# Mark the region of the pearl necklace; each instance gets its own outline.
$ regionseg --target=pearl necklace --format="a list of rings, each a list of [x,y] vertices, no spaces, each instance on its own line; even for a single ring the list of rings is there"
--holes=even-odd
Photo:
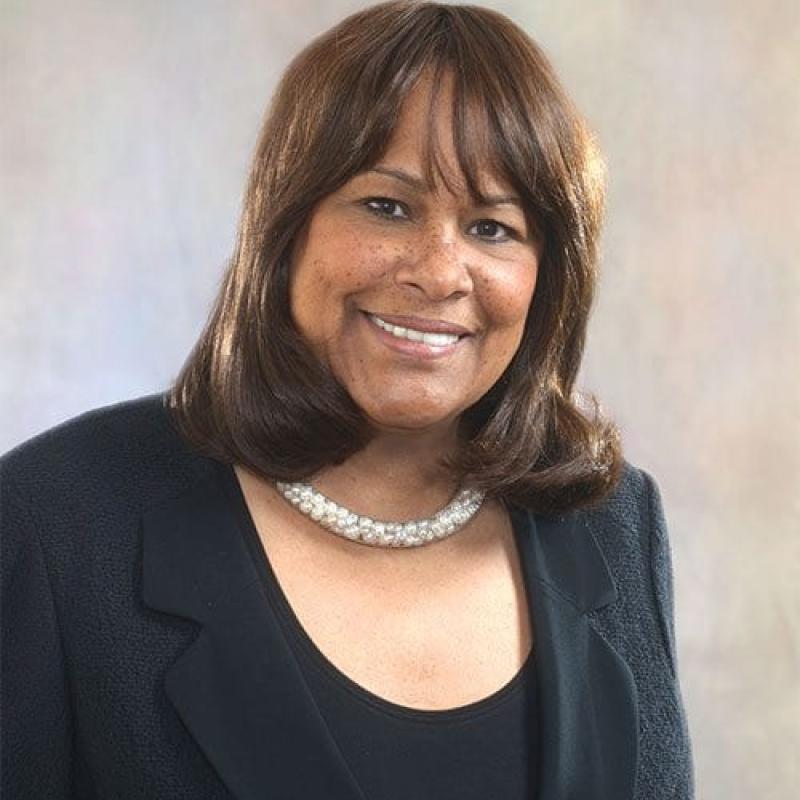
[[[462,528],[478,511],[486,494],[473,489],[461,489],[449,503],[432,517],[408,522],[388,522],[357,514],[331,500],[308,484],[300,482],[287,483],[279,482],[275,485],[283,497],[300,511],[326,529],[348,540],[378,547],[408,547],[419,546],[448,537]]]

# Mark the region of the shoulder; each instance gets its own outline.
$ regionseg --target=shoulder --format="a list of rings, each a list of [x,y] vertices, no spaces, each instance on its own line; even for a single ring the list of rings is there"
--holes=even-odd
[[[172,493],[191,482],[203,467],[204,459],[191,452],[172,424],[163,393],[156,393],[89,410],[27,440],[0,457],[0,479],[6,500],[11,493],[24,505],[35,509],[36,516],[102,515],[117,506],[139,511],[152,499]]]
[[[648,471],[625,460],[620,478],[613,491],[602,500],[590,506],[580,509],[576,512],[599,540],[600,545],[609,545],[614,541],[629,540],[630,544],[647,538],[656,512],[661,510],[661,499],[659,487],[655,479]]]
[[[84,476],[102,471],[107,474],[117,468],[135,468],[150,461],[152,456],[176,446],[164,401],[164,395],[159,393],[145,396],[89,410],[42,432],[15,447],[0,458],[3,477],[20,484],[31,482],[71,481],[80,482]]]
[[[646,470],[626,460],[617,486],[604,500],[576,512],[581,524],[591,535],[601,550],[621,596],[649,596],[654,567],[664,560],[669,561],[669,546],[659,487],[654,477]]]
[[[620,478],[613,490],[602,500],[580,511],[596,525],[637,524],[641,522],[642,514],[646,513],[652,494],[657,491],[656,481],[651,474],[642,468],[624,459]]]

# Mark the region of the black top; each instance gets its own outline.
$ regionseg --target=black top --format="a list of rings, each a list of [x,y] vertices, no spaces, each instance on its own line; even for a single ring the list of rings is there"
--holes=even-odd
[[[370,692],[341,672],[319,649],[301,625],[279,583],[264,550],[233,469],[225,468],[224,480],[267,597],[278,613],[283,635],[295,656],[317,705],[352,774],[368,800],[406,800],[413,798],[443,800],[482,800],[495,797],[507,800],[530,800],[535,797],[536,735],[536,676],[533,650],[516,676],[492,695],[464,706],[446,710],[419,710],[393,703]]]

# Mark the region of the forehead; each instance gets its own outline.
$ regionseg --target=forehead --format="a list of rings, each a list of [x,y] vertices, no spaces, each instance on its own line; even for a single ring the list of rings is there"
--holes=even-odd
[[[446,72],[438,82],[430,73],[425,73],[403,102],[393,131],[379,160],[381,164],[413,170],[432,190],[442,187],[452,192],[467,192],[476,196],[510,190],[509,182],[499,167],[499,156],[490,145],[491,139],[487,114],[478,104],[455,96],[452,75]]]

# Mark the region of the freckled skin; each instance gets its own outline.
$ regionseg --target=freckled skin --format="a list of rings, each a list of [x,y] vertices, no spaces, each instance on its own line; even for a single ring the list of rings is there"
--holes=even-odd
[[[541,244],[525,226],[523,210],[511,204],[477,208],[463,187],[452,137],[450,83],[446,80],[435,109],[437,138],[448,176],[457,188],[453,195],[439,182],[428,192],[413,189],[395,177],[369,172],[358,175],[318,204],[293,250],[290,288],[291,310],[295,324],[377,428],[389,430],[449,430],[460,414],[490,389],[518,349],[536,282]],[[385,346],[364,313],[408,315],[460,324],[472,332],[450,356],[436,360],[413,359]],[[381,164],[422,177],[425,133],[430,84],[423,80],[408,98]],[[490,173],[480,179],[492,193],[510,194],[510,188]],[[374,197],[390,201],[391,214],[376,214]],[[512,229],[519,235],[503,236]]]

